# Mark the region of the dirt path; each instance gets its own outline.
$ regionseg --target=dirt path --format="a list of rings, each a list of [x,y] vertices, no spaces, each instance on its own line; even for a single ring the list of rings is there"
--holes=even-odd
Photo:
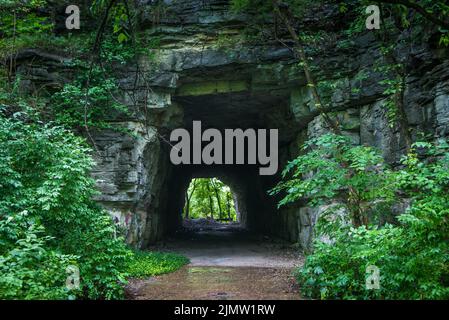
[[[295,250],[281,242],[271,240],[271,239],[252,236],[237,229],[224,229],[203,231],[192,234],[187,234],[150,249],[177,252],[189,257],[191,263],[176,272],[143,280],[132,280],[127,288],[128,297],[132,299],[178,299],[182,300],[215,299],[233,299],[237,300],[246,299],[262,300],[267,299],[300,299],[299,291],[292,275],[293,268],[303,263],[302,256]]]

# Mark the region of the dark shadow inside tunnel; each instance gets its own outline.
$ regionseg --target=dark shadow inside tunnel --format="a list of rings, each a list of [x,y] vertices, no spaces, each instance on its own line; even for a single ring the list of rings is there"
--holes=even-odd
[[[237,166],[221,166],[193,165],[189,166],[173,166],[172,177],[169,186],[169,193],[173,197],[168,204],[166,225],[168,234],[174,234],[181,230],[185,230],[186,224],[192,225],[192,221],[202,219],[200,223],[218,225],[226,223],[230,226],[237,227],[241,230],[263,234],[270,233],[271,222],[276,211],[275,203],[266,192],[268,179],[259,175],[257,167],[245,165]],[[219,183],[223,188],[230,191],[222,193],[229,197],[220,203],[221,209],[218,205],[216,189]],[[192,204],[193,198],[196,191],[202,203]],[[191,210],[198,210],[202,212],[196,212]],[[196,189],[192,190],[196,183]],[[193,227],[194,231],[199,229]],[[203,220],[208,220],[208,223]]]
[[[193,144],[195,129],[194,123],[201,121],[201,132],[214,128],[226,139],[226,129],[233,129],[262,131],[278,129],[278,155],[276,159],[278,172],[272,175],[261,175],[260,168],[268,166],[245,161],[242,165],[235,161],[231,164],[205,164],[202,160],[199,164],[191,160],[189,165],[182,161],[176,164],[169,160],[173,146],[166,143],[161,143],[162,154],[161,163],[169,163],[167,167],[163,166],[160,174],[163,187],[161,192],[147,195],[150,205],[145,208],[147,212],[145,234],[143,243],[144,247],[156,241],[179,234],[185,229],[186,207],[190,188],[194,179],[216,179],[230,188],[235,212],[240,230],[253,234],[274,237],[281,237],[290,241],[297,241],[298,227],[295,210],[277,210],[278,199],[267,194],[280,180],[280,171],[288,160],[292,159],[291,149],[296,144],[295,137],[302,128],[296,123],[289,109],[289,96],[284,92],[249,91],[205,94],[187,93],[179,89],[178,95],[173,98],[173,102],[180,110],[178,127],[166,128],[160,131],[166,141],[170,141],[170,132],[181,127],[189,133],[190,157],[197,155]],[[222,222],[229,218],[225,210],[217,208],[218,212],[212,214],[215,221]],[[205,195],[205,207],[209,206],[215,196],[214,190]],[[245,160],[249,158],[250,138],[244,138]],[[202,219],[212,218],[210,214],[212,210],[205,210],[205,215]],[[200,154],[203,147],[208,145],[208,141],[201,141]],[[188,211],[189,218],[195,217],[196,212]],[[226,155],[226,149],[223,145],[222,156]],[[237,149],[234,144],[234,158]],[[271,151],[271,143],[266,148]],[[150,203],[157,203],[153,208]],[[147,156],[151,157],[150,149]]]

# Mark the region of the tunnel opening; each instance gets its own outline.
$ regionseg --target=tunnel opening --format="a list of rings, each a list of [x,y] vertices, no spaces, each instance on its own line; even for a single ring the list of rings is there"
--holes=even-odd
[[[277,181],[275,177],[259,175],[258,166],[248,165],[231,166],[221,165],[181,165],[172,167],[169,188],[170,199],[165,217],[165,224],[168,236],[177,236],[184,233],[190,233],[205,232],[209,229],[228,231],[233,234],[241,234],[274,235],[275,228],[273,224],[278,217],[275,199],[269,196],[267,192]],[[228,203],[223,201],[220,215],[213,183],[219,184],[229,192],[222,193],[228,196],[230,209],[231,221],[228,221]],[[192,197],[193,182],[203,183],[201,192],[197,190],[193,193],[198,192],[200,204],[192,203],[192,198],[190,198],[188,217],[190,221],[186,220],[186,209],[188,202],[188,196]],[[197,220],[192,222],[190,217]],[[195,226],[195,222],[200,223]]]
[[[239,223],[240,217],[237,206],[237,201],[233,201],[235,196],[230,187],[216,177],[211,178],[193,178],[190,183],[185,195],[186,200],[184,208],[182,213],[185,220],[193,219],[208,218],[224,224],[229,223]]]
[[[230,188],[236,213],[238,229],[242,232],[264,237],[281,238],[295,243],[298,238],[298,213],[296,209],[279,210],[277,204],[279,200],[268,193],[280,180],[280,172],[287,162],[295,156],[292,150],[296,150],[298,133],[304,128],[297,123],[290,109],[290,92],[287,88],[268,90],[260,90],[249,86],[238,87],[239,82],[234,80],[213,82],[209,84],[191,82],[193,77],[190,73],[187,79],[180,78],[184,84],[179,87],[171,98],[171,107],[161,114],[176,119],[176,125],[159,130],[164,137],[160,143],[162,157],[167,165],[159,171],[163,193],[149,193],[144,196],[150,205],[146,206],[146,235],[141,246],[146,247],[157,241],[175,237],[184,231],[186,224],[193,225],[185,219],[187,196],[192,187],[192,182],[198,179],[215,179]],[[193,145],[195,122],[201,122],[201,132],[212,129],[226,137],[226,130],[241,130],[268,131],[274,129],[278,132],[277,146],[278,156],[276,160],[278,171],[271,175],[262,175],[260,169],[268,166],[261,163],[255,164],[247,160],[249,155],[250,138],[244,138],[244,163],[210,163],[190,161],[186,164],[182,161],[173,163],[171,159],[173,148],[179,141],[169,144],[171,133],[178,128],[186,131],[191,138],[187,140],[190,147],[189,158],[197,154]],[[210,219],[210,210],[204,216],[195,217],[196,213],[189,209],[189,218]],[[225,218],[214,212],[214,221],[221,224]],[[210,143],[201,139],[199,153]],[[236,156],[237,144],[233,145],[234,158]],[[222,144],[222,155],[227,154],[226,149]],[[215,192],[211,189],[210,196],[215,199]],[[148,158],[152,158],[153,154],[149,149]],[[204,206],[209,206],[207,195]],[[268,143],[267,152],[271,149],[271,143]],[[257,154],[259,154],[259,143],[257,143]],[[152,207],[153,202],[158,206]],[[226,86],[221,83],[226,81]]]

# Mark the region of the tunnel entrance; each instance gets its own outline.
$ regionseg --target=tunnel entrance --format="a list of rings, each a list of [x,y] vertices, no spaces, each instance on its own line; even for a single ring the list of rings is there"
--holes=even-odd
[[[206,224],[215,225],[220,224],[254,232],[265,233],[269,231],[270,220],[276,210],[275,204],[265,191],[269,188],[264,184],[268,182],[266,178],[258,174],[258,168],[254,166],[231,166],[213,165],[209,166],[203,165],[196,166],[186,165],[172,167],[169,189],[169,193],[172,197],[168,204],[166,225],[169,229],[167,233],[172,234],[178,232],[187,226],[194,228],[195,222],[202,223],[204,229]],[[216,198],[220,198],[220,204]]]
[[[163,191],[154,194],[154,198],[147,197],[151,200],[146,218],[147,224],[145,231],[147,235],[141,246],[147,246],[154,242],[174,235],[187,226],[193,226],[196,219],[203,223],[225,223],[229,219],[228,210],[232,217],[234,209],[237,222],[232,218],[233,224],[238,224],[240,229],[253,234],[274,237],[281,237],[290,241],[298,241],[298,218],[296,209],[278,210],[277,205],[279,200],[267,194],[280,180],[280,170],[285,166],[286,162],[294,157],[291,151],[296,149],[298,133],[303,129],[296,121],[290,109],[290,89],[285,87],[269,90],[260,90],[249,85],[238,86],[240,80],[223,80],[207,83],[203,81],[195,82],[193,70],[186,78],[181,77],[179,81],[183,83],[171,97],[171,106],[160,114],[176,119],[176,125],[159,131],[164,137],[160,144],[163,161],[169,166],[159,173]],[[178,143],[173,141],[173,146],[164,142],[170,141],[171,132],[177,129],[182,129],[189,133],[189,137],[195,137],[194,122],[201,122],[202,133],[212,128],[221,133],[232,129],[266,131],[276,129],[278,133],[277,163],[278,173],[271,175],[261,175],[260,169],[265,166],[247,161],[249,154],[250,139],[245,137],[245,161],[232,164],[225,162],[220,164],[199,162],[173,162],[169,160],[172,149]],[[199,211],[193,208],[188,198],[193,188],[192,182],[198,179],[219,182],[227,186],[231,191],[233,205],[231,209],[219,208],[213,186],[209,186],[209,193],[205,192],[202,206]],[[211,141],[201,141],[199,151],[203,149]],[[194,151],[193,138],[189,140],[193,156]],[[204,70],[197,76],[204,80]],[[188,202],[188,219],[186,219],[186,206]],[[157,203],[157,207],[151,207],[151,203]],[[224,156],[226,148],[223,147],[222,153]],[[257,144],[257,154],[261,147]],[[149,149],[149,157],[153,156]],[[234,158],[236,154],[234,145]]]
[[[267,194],[281,179],[280,171],[288,161],[296,157],[305,124],[297,122],[296,115],[292,113],[290,97],[292,91],[288,84],[270,89],[255,86],[250,74],[221,73],[215,76],[212,70],[193,71],[179,76],[178,86],[170,92],[155,89],[151,96],[161,103],[151,108],[151,114],[145,123],[125,122],[133,136],[105,130],[95,136],[95,141],[101,152],[96,160],[98,164],[93,173],[103,193],[97,199],[126,230],[126,241],[140,248],[147,248],[159,241],[164,241],[183,228],[186,212],[186,197],[195,179],[215,179],[229,187],[232,196],[230,210],[226,200],[223,204],[226,208],[219,208],[214,190],[210,193],[214,209],[207,212],[196,211],[189,207],[188,218],[203,219],[211,218],[216,222],[224,224],[236,213],[231,223],[238,223],[240,228],[254,234],[280,237],[296,243],[301,228],[298,208],[277,208],[278,199]],[[256,148],[259,157],[260,146],[245,135],[235,138],[246,142],[233,144],[233,156],[236,157],[237,146],[245,145],[243,149],[244,161],[233,161],[220,164],[193,161],[189,164],[171,161],[171,152],[176,142],[170,141],[171,133],[180,128],[189,133],[192,153],[196,155],[194,144],[194,124],[201,121],[201,133],[213,128],[222,135],[228,130],[267,132],[271,130],[277,130],[277,157],[269,162],[277,162],[278,172],[272,175],[261,175],[260,169],[268,165],[247,160]],[[199,151],[208,146],[211,141],[201,139]],[[245,78],[244,85],[240,85],[242,80],[233,79],[234,77]],[[227,155],[226,148],[222,143],[222,155]],[[232,79],[212,80],[218,77],[222,79],[228,76]],[[204,207],[210,206],[208,196]],[[271,140],[265,148],[271,149]],[[310,224],[306,218],[303,225]],[[250,143],[252,152],[248,152]],[[205,82],[206,77],[212,81]]]

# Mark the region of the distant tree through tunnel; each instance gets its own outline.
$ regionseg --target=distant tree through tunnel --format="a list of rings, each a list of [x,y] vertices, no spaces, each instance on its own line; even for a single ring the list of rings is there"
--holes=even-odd
[[[183,210],[183,218],[186,220],[204,218],[213,220],[224,223],[229,222],[234,222],[238,221],[238,213],[236,209],[234,197],[231,188],[217,178],[196,178],[192,179],[188,188],[185,194],[185,204]]]

